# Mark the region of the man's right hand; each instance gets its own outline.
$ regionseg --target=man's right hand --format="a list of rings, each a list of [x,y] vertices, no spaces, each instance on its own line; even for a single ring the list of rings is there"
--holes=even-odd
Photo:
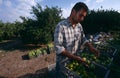
[[[61,53],[61,54],[70,58],[76,60],[84,65],[84,66],[89,67],[85,60],[82,59],[82,58],[71,53],[66,50]]]
[[[76,60],[84,65],[84,66],[89,67],[89,66],[86,61],[81,58],[82,57],[76,56]]]

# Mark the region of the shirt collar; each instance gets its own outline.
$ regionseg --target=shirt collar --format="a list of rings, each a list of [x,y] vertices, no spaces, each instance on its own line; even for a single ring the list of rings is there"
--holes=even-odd
[[[68,27],[71,27],[72,25],[69,19],[69,18],[68,16],[67,21]],[[77,24],[75,25],[79,27],[82,25],[79,23]]]
[[[71,27],[72,25],[69,19],[69,18],[68,16],[67,21],[68,27]]]

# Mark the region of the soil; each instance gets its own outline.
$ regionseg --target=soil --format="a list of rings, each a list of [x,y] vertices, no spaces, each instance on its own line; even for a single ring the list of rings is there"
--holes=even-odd
[[[46,76],[47,74],[45,73],[48,73],[48,68],[47,70],[48,65],[54,64],[55,62],[55,53],[53,53],[45,55],[40,56],[36,58],[28,59],[27,54],[31,51],[29,50],[25,50],[15,49],[11,51],[7,50],[9,51],[4,51],[3,53],[3,50],[1,50],[0,55],[0,78],[46,78],[45,74]]]

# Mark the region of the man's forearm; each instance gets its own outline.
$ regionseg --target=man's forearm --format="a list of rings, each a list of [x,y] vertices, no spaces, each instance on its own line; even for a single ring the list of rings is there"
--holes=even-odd
[[[78,56],[75,55],[71,53],[66,50],[62,52],[61,55],[62,55],[75,60],[78,60]],[[80,57],[79,58],[80,60]]]
[[[84,45],[87,46],[90,48],[93,48],[93,46],[91,45],[92,44],[88,42]]]

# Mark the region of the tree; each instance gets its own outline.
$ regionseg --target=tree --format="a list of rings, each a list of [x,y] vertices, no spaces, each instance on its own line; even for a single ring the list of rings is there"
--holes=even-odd
[[[15,37],[15,32],[16,28],[14,24],[12,23],[6,22],[8,23],[2,23],[4,22],[0,21],[0,41],[5,40],[11,39],[11,38]]]
[[[43,10],[42,8],[38,3],[37,5],[32,7],[32,11],[31,14],[32,14],[34,18],[30,19],[32,18],[26,18],[22,17],[23,21],[23,26],[24,24],[25,29],[21,31],[21,35],[23,42],[27,43],[40,44],[38,43],[43,44],[48,43],[52,41],[53,39],[53,35],[56,24],[61,20],[61,14],[62,16],[61,12],[62,12],[60,8],[56,7],[52,7],[50,8],[46,6],[45,10],[44,8]]]
[[[3,23],[4,22],[0,21],[0,41],[2,41],[2,37],[3,33],[2,29]]]

